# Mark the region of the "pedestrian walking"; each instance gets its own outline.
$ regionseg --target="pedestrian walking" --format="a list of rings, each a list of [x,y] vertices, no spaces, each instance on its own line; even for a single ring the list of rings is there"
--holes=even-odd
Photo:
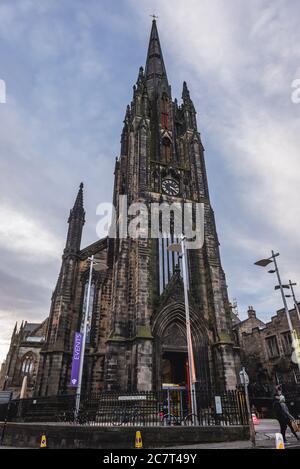
[[[284,395],[276,393],[274,396],[273,407],[274,412],[277,419],[280,425],[280,431],[283,437],[284,442],[286,443],[286,431],[288,426],[292,433],[296,438],[298,440],[300,440],[295,430],[293,425],[297,424],[296,423],[295,419],[290,413],[285,401]]]

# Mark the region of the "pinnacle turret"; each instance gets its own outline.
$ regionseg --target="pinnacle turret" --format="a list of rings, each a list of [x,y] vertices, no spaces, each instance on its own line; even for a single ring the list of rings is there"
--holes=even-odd
[[[190,99],[190,93],[188,89],[186,81],[183,82],[183,87],[182,98],[183,100],[188,99]]]
[[[82,217],[84,220],[85,211],[84,213],[83,202],[83,188],[84,186],[82,182],[80,183],[79,189],[73,208],[70,212],[70,216],[69,221],[71,217]]]
[[[85,222],[85,213],[83,205],[83,183],[80,183],[79,190],[73,207],[70,211],[70,214],[68,220],[69,226],[66,245],[65,249],[64,254],[67,254],[77,252],[80,250],[80,246],[83,226]]]

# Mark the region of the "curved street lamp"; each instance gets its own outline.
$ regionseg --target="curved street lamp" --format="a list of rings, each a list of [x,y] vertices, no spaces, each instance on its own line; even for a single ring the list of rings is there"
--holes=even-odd
[[[255,265],[265,267],[273,262],[274,264],[275,270],[267,271],[270,273],[276,273],[278,281],[278,285],[274,287],[276,291],[280,289],[283,303],[292,340],[292,344],[295,352],[295,356],[299,371],[300,373],[300,350],[299,341],[296,330],[293,327],[284,291],[284,289],[289,289],[291,285],[282,284],[282,283],[276,258],[281,254],[277,253],[275,254],[272,249],[272,254],[269,258],[258,260],[260,261],[255,262]],[[297,304],[297,313],[299,310]]]

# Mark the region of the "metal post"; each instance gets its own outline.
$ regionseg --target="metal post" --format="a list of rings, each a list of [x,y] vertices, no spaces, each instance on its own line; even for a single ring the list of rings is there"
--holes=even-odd
[[[294,290],[293,286],[297,285],[295,284],[297,283],[292,283],[290,279],[289,281],[289,285],[291,289],[292,294],[295,308],[298,316],[299,322],[300,320],[300,313],[298,304],[296,299]]]
[[[90,294],[92,279],[93,268],[94,262],[94,255],[89,258],[90,264],[89,277],[87,295],[86,305],[84,319],[83,331],[82,344],[80,358],[79,374],[78,379],[78,383],[76,393],[75,417],[76,419],[78,416],[80,407],[81,391],[82,384],[83,368],[85,351],[86,339],[87,325],[89,313],[90,298]]]
[[[3,424],[1,436],[0,441],[0,445],[4,444],[3,443],[5,432],[7,424],[9,418],[9,414],[11,405],[12,396],[12,392],[11,391],[9,398],[9,400],[7,404],[5,416]]]
[[[288,308],[287,303],[283,289],[281,280],[278,267],[276,260],[276,257],[280,254],[275,254],[273,250],[272,253],[272,258],[274,263],[278,281],[281,293],[285,311],[287,318],[288,323],[290,331],[291,333],[293,329],[293,328],[289,312]]]
[[[245,395],[247,408],[249,421],[250,435],[250,439],[253,447],[257,446],[256,445],[255,436],[255,431],[254,424],[252,419],[252,415],[250,405],[248,390],[248,384],[246,384],[244,385],[245,391]]]
[[[187,264],[186,260],[185,239],[182,235],[181,242],[182,263],[183,273],[184,295],[185,305],[186,323],[187,339],[188,353],[189,375],[190,386],[191,404],[191,410],[193,415],[197,415],[197,408],[195,391],[194,374],[194,361],[192,341],[191,332],[190,318],[189,311],[189,304],[187,282]]]
[[[284,293],[282,284],[276,259],[276,257],[280,254],[275,254],[273,250],[272,251],[272,258],[274,263],[278,281],[281,293],[285,311],[292,340],[293,346],[296,352],[295,356],[296,354],[297,363],[299,371],[300,371],[300,363],[298,357],[297,351],[298,343],[296,343],[294,331],[287,304],[286,298]]]
[[[253,447],[257,446],[256,445],[255,436],[255,430],[252,418],[250,403],[248,389],[249,380],[248,376],[244,367],[243,367],[240,373],[240,375],[241,381],[244,387],[245,393],[246,406],[247,410],[249,426],[250,435],[250,439]]]

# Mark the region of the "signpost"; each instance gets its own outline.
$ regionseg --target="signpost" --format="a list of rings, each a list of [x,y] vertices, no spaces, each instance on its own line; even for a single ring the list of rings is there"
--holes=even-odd
[[[247,410],[249,424],[250,434],[250,439],[252,443],[252,446],[254,447],[256,446],[255,437],[255,431],[251,413],[250,403],[249,399],[248,388],[249,382],[249,377],[244,367],[243,367],[239,374],[241,383],[244,387]]]
[[[9,415],[10,408],[11,404],[12,396],[12,392],[8,391],[3,391],[1,392],[0,393],[0,404],[5,405],[6,405],[6,410],[4,422],[3,424],[0,442],[1,446],[2,445],[4,437],[6,427]]]
[[[0,391],[0,404],[8,404],[10,401],[12,396],[12,392],[10,391]]]
[[[215,404],[216,414],[221,414],[223,413],[222,406],[221,397],[219,396],[215,396]]]

